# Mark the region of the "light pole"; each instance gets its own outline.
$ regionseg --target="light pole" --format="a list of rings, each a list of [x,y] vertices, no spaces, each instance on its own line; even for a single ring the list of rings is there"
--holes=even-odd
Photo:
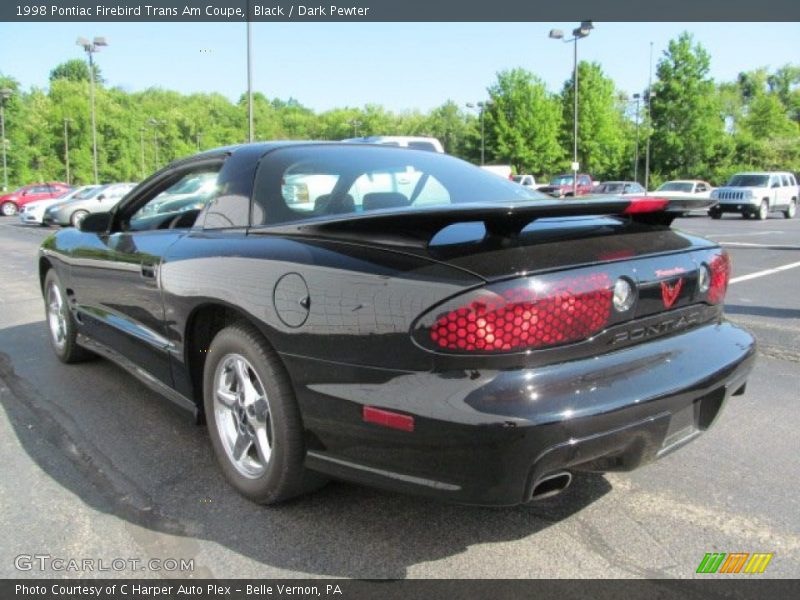
[[[253,110],[252,79],[252,24],[250,16],[250,0],[248,0],[247,5],[248,14],[247,19],[247,71],[248,105],[248,140],[251,144],[254,139]]]
[[[485,165],[485,137],[484,114],[485,110],[492,102],[488,102],[480,101],[476,103],[467,103],[466,106],[471,109],[475,109],[477,107],[479,114],[481,129],[481,165]]]
[[[358,137],[358,128],[361,124],[361,122],[356,119],[350,120],[350,124],[353,128],[353,138]]]
[[[10,88],[2,88],[0,91],[0,143],[2,143],[3,171],[3,191],[7,191],[8,187],[7,156],[7,152],[6,148],[7,144],[5,133],[5,122],[4,111],[6,100],[12,96],[13,92]]]
[[[645,171],[645,179],[644,186],[646,191],[649,190],[650,151],[650,143],[652,134],[651,107],[651,101],[655,94],[652,91],[652,60],[653,42],[650,42],[649,76],[648,80],[647,99],[648,134],[646,144]]]
[[[159,161],[159,149],[157,133],[158,133],[158,128],[165,123],[154,118],[150,118],[147,123],[153,128],[153,134],[154,156],[154,169],[158,169]]]
[[[66,181],[67,185],[70,185],[70,171],[69,148],[69,124],[72,120],[68,118],[64,118],[64,152],[66,172]]]
[[[202,136],[202,132],[198,131],[195,135],[196,139],[196,148],[199,153],[200,150],[200,141]]]
[[[577,183],[579,166],[578,159],[578,73],[577,42],[580,39],[588,36],[594,27],[591,21],[582,21],[579,27],[575,28],[572,32],[573,37],[570,39],[564,39],[564,31],[557,29],[550,30],[549,37],[552,39],[561,39],[564,43],[574,43],[573,93],[574,99],[573,147],[573,161],[572,165],[573,177],[573,197],[577,197]]]
[[[93,163],[94,179],[94,183],[98,185],[98,170],[97,147],[95,109],[95,94],[94,90],[95,84],[95,78],[93,60],[93,54],[99,51],[100,48],[108,45],[107,40],[103,37],[96,37],[90,42],[87,38],[80,37],[76,40],[76,44],[82,47],[87,54],[89,65],[90,95],[90,108],[92,132]]]
[[[145,177],[145,156],[144,135],[146,128],[144,127],[140,127],[140,140],[141,162],[141,177],[143,181]]]
[[[635,118],[636,122],[636,140],[635,147],[634,170],[634,181],[638,182],[638,170],[639,152],[640,130],[639,113],[641,94],[635,93],[632,98],[636,101],[636,114]]]

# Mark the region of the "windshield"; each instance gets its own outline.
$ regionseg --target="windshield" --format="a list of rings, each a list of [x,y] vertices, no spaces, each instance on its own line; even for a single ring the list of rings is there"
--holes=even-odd
[[[551,185],[562,185],[560,186],[568,185],[572,185],[573,181],[573,176],[569,175],[561,175],[554,178],[550,180]]]
[[[769,175],[745,174],[737,174],[732,177],[727,184],[728,186],[735,187],[768,187]]]
[[[93,197],[97,193],[98,187],[92,186],[75,193],[72,197],[72,199],[85,199]]]
[[[613,193],[622,192],[624,188],[624,183],[613,182],[611,183],[604,183],[599,186],[601,192],[606,193]]]
[[[693,189],[693,184],[688,182],[666,182],[659,187],[656,191],[675,191],[680,192],[691,193]]]
[[[275,151],[269,168],[266,161],[257,175],[253,220],[255,224],[281,222],[332,215],[357,214],[374,210],[400,209],[404,211],[467,203],[523,202],[550,198],[462,161],[439,153],[426,153],[382,146],[363,147],[351,146],[287,148]]]

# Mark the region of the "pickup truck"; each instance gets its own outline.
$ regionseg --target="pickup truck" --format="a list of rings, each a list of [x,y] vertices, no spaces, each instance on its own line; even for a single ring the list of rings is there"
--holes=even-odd
[[[559,198],[591,194],[594,187],[594,183],[590,175],[586,174],[578,174],[577,179],[577,194],[574,193],[573,178],[573,174],[562,174],[554,177],[550,180],[549,184],[539,188],[539,191]]]

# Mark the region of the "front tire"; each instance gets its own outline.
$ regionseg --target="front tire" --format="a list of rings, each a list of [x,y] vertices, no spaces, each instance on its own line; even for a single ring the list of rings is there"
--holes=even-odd
[[[54,269],[50,268],[46,274],[44,282],[44,292],[46,316],[48,326],[51,345],[57,357],[63,362],[68,364],[82,361],[90,357],[91,353],[77,344],[77,327],[73,316],[67,304],[67,298],[59,278]]]
[[[259,504],[275,504],[314,489],[325,482],[322,477],[306,470],[303,463],[305,456],[304,429],[289,377],[277,355],[258,331],[246,324],[236,324],[225,328],[216,335],[209,348],[204,370],[203,386],[205,414],[213,447],[224,475],[239,493]]]
[[[77,210],[71,215],[70,219],[70,223],[74,228],[79,229],[81,223],[85,217],[89,214],[88,211],[82,210]]]
[[[795,217],[796,211],[796,200],[791,200],[787,209],[782,213],[786,219],[791,219]]]
[[[709,215],[711,219],[717,220],[721,219],[722,214],[721,211],[709,211]]]
[[[3,203],[0,207],[0,212],[3,216],[10,217],[15,216],[18,212],[18,208],[16,204],[12,202],[8,201]]]
[[[762,220],[762,221],[767,219],[769,214],[769,207],[767,201],[762,201],[762,202],[758,210],[757,216],[758,220]]]

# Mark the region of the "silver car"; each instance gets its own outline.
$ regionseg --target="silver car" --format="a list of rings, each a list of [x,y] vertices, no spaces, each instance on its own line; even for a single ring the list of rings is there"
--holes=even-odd
[[[41,200],[29,203],[21,207],[19,211],[19,218],[21,223],[26,224],[45,225],[44,218],[45,212],[48,208],[57,204],[73,200],[88,198],[101,186],[91,185],[87,185],[71,190],[56,198]]]
[[[87,197],[79,199],[76,198],[55,204],[47,208],[44,215],[44,223],[78,227],[85,216],[91,213],[110,211],[136,184],[127,183],[116,183],[100,186]]]

